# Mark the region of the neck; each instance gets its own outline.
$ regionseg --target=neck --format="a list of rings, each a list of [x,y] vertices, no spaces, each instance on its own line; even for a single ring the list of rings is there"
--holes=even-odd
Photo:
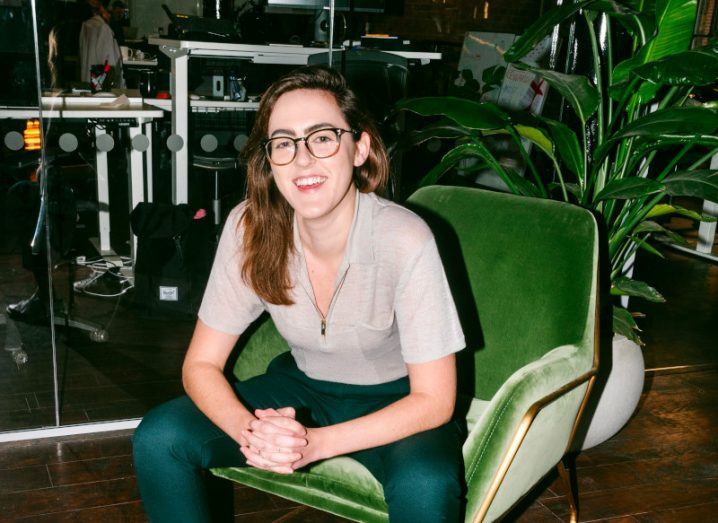
[[[357,188],[352,184],[344,197],[336,208],[326,216],[312,220],[307,220],[298,216],[297,221],[299,236],[304,250],[317,257],[328,260],[343,257],[346,243],[353,221],[357,196]]]

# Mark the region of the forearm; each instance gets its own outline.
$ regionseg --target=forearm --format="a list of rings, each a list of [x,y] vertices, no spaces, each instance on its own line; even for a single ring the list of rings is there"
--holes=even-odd
[[[216,425],[236,441],[240,442],[242,430],[247,430],[251,421],[257,418],[246,409],[238,399],[234,391],[220,369],[208,363],[202,362],[196,362],[183,368],[183,384],[186,392],[200,410]]]
[[[342,423],[318,429],[321,438],[325,440],[328,454],[325,458],[346,454],[391,443],[420,432],[435,428],[449,421],[453,412],[454,398],[439,402],[427,394],[413,393],[380,410],[365,416]]]

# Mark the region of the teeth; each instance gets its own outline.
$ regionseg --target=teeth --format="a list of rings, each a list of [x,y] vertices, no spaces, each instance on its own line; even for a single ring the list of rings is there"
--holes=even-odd
[[[305,186],[320,184],[324,182],[327,178],[316,176],[308,177],[299,179],[295,181],[295,184],[300,187]]]

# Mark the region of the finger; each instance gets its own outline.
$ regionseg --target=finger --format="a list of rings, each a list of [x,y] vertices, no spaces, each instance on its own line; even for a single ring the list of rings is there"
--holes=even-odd
[[[261,419],[252,421],[249,425],[260,423],[270,423],[281,429],[288,430],[296,435],[302,436],[306,435],[306,429],[302,424],[291,418],[284,416],[272,416]]]
[[[285,470],[291,470],[291,463],[301,458],[301,454],[297,453],[290,454],[274,453],[270,453],[268,454],[263,451],[258,451],[251,447],[241,447],[240,449],[245,457],[247,462],[255,466],[269,470],[277,468],[281,468]],[[277,457],[281,457],[280,460],[273,459]]]
[[[296,410],[292,407],[284,407],[277,409],[277,411],[280,415],[289,417],[293,419],[295,419],[296,415]]]
[[[256,417],[260,417],[273,416],[279,415],[278,411],[272,408],[267,408],[269,409],[255,409],[254,413]]]
[[[254,431],[242,431],[241,435],[246,439],[250,446],[256,447],[259,453],[264,450],[268,452],[280,452],[289,453],[296,452],[296,448],[304,447],[308,444],[306,439],[283,436],[281,441],[276,441],[278,436],[261,434]]]
[[[271,417],[273,418],[268,418],[253,420],[250,424],[250,428],[254,431],[261,432],[267,434],[278,434],[293,435],[295,434],[291,429],[279,426],[270,420],[279,419],[278,417]]]
[[[292,474],[295,470],[290,467],[284,466],[266,467],[250,461],[247,461],[248,464],[256,468],[273,472],[281,474]]]
[[[307,440],[305,437],[301,437],[293,433],[278,432],[274,427],[269,426],[266,424],[256,424],[251,427],[251,433],[257,437],[275,446],[282,447],[303,447],[307,445]]]

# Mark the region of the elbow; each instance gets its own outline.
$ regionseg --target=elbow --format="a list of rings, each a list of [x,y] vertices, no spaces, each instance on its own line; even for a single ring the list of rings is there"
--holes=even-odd
[[[453,418],[454,410],[454,405],[452,401],[452,404],[447,406],[443,406],[440,410],[437,417],[438,419],[437,427],[441,426],[449,422]]]
[[[430,423],[431,429],[439,427],[447,423],[452,420],[454,414],[455,404],[455,397],[448,400],[435,400],[433,407],[431,410],[432,414]]]

